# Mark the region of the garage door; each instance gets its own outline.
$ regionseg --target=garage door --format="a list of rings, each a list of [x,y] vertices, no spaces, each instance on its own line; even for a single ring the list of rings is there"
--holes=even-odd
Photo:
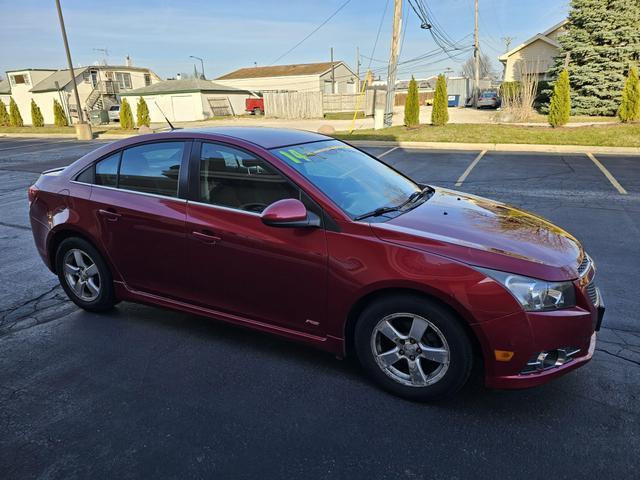
[[[192,121],[197,120],[195,113],[192,96],[188,95],[184,95],[182,96],[172,96],[171,100],[173,112],[173,117],[174,121]]]

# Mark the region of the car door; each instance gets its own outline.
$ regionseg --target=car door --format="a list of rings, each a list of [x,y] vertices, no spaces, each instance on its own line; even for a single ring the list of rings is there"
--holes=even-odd
[[[96,163],[91,199],[100,230],[99,236],[109,257],[120,273],[129,288],[172,298],[182,298],[185,238],[186,200],[179,198],[181,177],[187,178],[182,163],[187,161],[190,142],[180,141],[162,141],[129,147]]]
[[[224,144],[203,142],[194,144],[191,166],[197,176],[189,181],[192,191],[187,207],[187,262],[190,274],[188,279],[190,300],[203,306],[249,319],[296,330],[323,333],[327,297],[327,245],[324,228],[276,228],[263,225],[259,213],[270,204],[283,198],[299,198],[311,208],[316,208],[302,191],[266,161],[249,152]]]

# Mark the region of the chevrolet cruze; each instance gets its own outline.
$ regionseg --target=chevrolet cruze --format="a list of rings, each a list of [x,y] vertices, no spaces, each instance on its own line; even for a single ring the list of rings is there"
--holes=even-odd
[[[301,131],[264,128],[224,127],[198,130],[182,130],[134,137],[101,147],[65,168],[45,172],[29,190],[31,228],[39,254],[59,280],[70,299],[85,310],[102,312],[123,300],[159,305],[265,331],[323,349],[338,356],[356,355],[368,375],[383,388],[409,399],[428,400],[452,394],[464,385],[475,362],[482,370],[488,388],[521,388],[539,385],[590,361],[604,310],[602,297],[594,282],[595,264],[574,237],[538,216],[504,204],[455,191],[417,183],[363,151],[327,136]]]

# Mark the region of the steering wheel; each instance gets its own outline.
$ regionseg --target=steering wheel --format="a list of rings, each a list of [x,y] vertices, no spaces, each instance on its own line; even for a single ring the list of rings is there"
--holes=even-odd
[[[261,213],[267,206],[266,204],[255,202],[251,203],[249,203],[243,204],[239,206],[239,209],[256,213]]]

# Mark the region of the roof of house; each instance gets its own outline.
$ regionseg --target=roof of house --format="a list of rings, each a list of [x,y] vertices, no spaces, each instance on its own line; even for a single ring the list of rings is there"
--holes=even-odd
[[[0,94],[10,94],[11,92],[10,83],[6,80],[0,80]]]
[[[217,80],[242,79],[272,77],[290,76],[307,75],[320,75],[326,73],[332,68],[345,63],[341,61],[328,62],[301,64],[284,65],[260,67],[252,67],[242,68],[229,73],[217,78]]]
[[[544,41],[557,48],[560,48],[561,46],[558,42],[548,37],[552,33],[565,26],[568,22],[570,21],[566,19],[561,22],[553,26],[547,30],[532,37],[527,40],[513,49],[498,57],[499,61],[506,62],[509,57],[514,54],[531,44],[538,40]]]
[[[68,69],[64,70],[60,70],[56,71],[32,87],[30,92],[36,93],[41,92],[54,91],[58,89],[62,89],[71,82],[70,74]],[[81,75],[88,67],[74,68],[75,76]],[[56,88],[56,82],[58,82],[58,88]]]
[[[160,82],[144,87],[120,93],[120,95],[127,96],[153,95],[175,93],[200,92],[223,92],[248,93],[249,91],[218,84],[208,80],[194,79],[184,79],[180,80],[168,80]]]

